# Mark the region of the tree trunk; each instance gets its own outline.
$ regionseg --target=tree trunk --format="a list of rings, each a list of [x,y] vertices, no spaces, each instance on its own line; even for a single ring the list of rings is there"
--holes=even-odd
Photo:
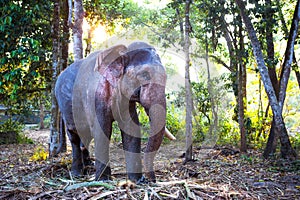
[[[66,69],[68,65],[69,47],[68,48],[70,36],[70,31],[68,22],[69,12],[68,0],[63,0],[62,5],[62,10],[61,14],[62,18],[62,35],[63,37],[61,43],[61,62],[60,69],[58,73],[60,73],[65,69]],[[57,151],[57,153],[66,152],[67,147],[66,140],[66,134],[64,122],[63,122],[61,114],[59,114],[59,120],[58,118],[59,124],[59,145]]]
[[[272,85],[270,78],[267,67],[266,67],[262,52],[261,47],[250,19],[246,13],[244,2],[241,0],[235,0],[240,10],[241,15],[247,30],[252,46],[254,55],[256,59],[259,71],[261,75],[264,86],[269,99],[270,105],[272,109],[275,123],[276,127],[280,133],[281,145],[282,143],[281,152],[281,156],[285,158],[296,159],[296,154],[292,147],[291,147],[287,132],[281,113],[281,107],[278,102],[276,96],[275,91]]]
[[[239,17],[240,24],[241,24],[238,28],[239,28],[239,51],[237,52],[238,66],[239,66],[238,71],[238,115],[238,119],[240,131],[241,142],[240,151],[246,153],[247,151],[247,142],[245,126],[245,109],[244,102],[246,99],[246,89],[244,85],[245,82],[244,77],[246,73],[245,70],[245,65],[243,60],[244,56],[244,43],[242,31],[243,30],[241,18]]]
[[[268,61],[267,63],[268,71],[272,84],[273,88],[274,88],[277,99],[278,101],[279,97],[279,84],[276,72],[275,53],[274,53],[273,32],[273,18],[272,5],[271,0],[266,0],[266,8],[265,12],[266,18],[266,33],[267,49]],[[264,151],[263,156],[266,158],[275,153],[278,141],[278,138],[279,134],[274,127],[275,126],[274,119],[273,119],[268,139],[267,144]]]
[[[62,10],[61,14],[63,22],[62,23],[62,33],[63,37],[61,43],[61,67],[59,73],[66,69],[68,65],[69,50],[70,34],[70,29],[68,21],[69,14],[69,7],[68,2],[67,0],[63,0],[62,5]]]
[[[237,105],[234,110],[234,115],[235,113],[234,120],[237,121],[238,121],[238,117],[237,119],[238,113],[238,102],[239,102],[238,98],[239,92],[238,73],[238,67],[236,55],[238,50],[236,43],[236,39],[234,39],[232,35],[237,35],[231,33],[229,27],[228,29],[228,25],[225,25],[226,22],[225,17],[223,14],[221,17],[221,21],[223,22],[221,27],[224,35],[223,35],[226,41],[227,46],[229,53],[230,60],[230,64],[229,68],[231,73],[231,77],[232,87],[236,102],[237,102]]]
[[[190,51],[189,53],[190,45],[190,41],[189,36],[191,29],[189,18],[191,0],[186,0],[185,5],[185,43],[184,47],[185,57],[185,89],[186,95],[185,99],[186,101],[186,145],[185,162],[192,160],[192,155],[193,157],[192,150],[192,101],[192,97],[190,79],[190,74],[189,70],[190,66]]]
[[[54,10],[53,14],[52,31],[53,44],[52,67],[52,78],[51,89],[52,87],[51,95],[51,99],[52,103],[51,112],[50,132],[49,153],[50,156],[56,155],[57,151],[59,138],[58,129],[58,107],[56,99],[54,90],[57,77],[57,72],[59,64],[59,37],[60,29],[59,25],[60,15],[60,0],[55,0],[54,3]]]
[[[74,25],[72,26],[73,32],[73,36],[74,50],[73,48],[74,54],[74,61],[79,60],[83,58],[83,53],[82,36],[83,32],[82,27],[84,15],[83,5],[82,0],[74,0]]]
[[[294,50],[294,46],[295,42],[298,32],[299,23],[300,19],[300,0],[298,0],[296,6],[291,27],[287,44],[287,47],[285,53],[285,59],[283,65],[283,69],[280,78],[280,82],[279,99],[279,103],[281,111],[282,112],[283,107],[285,99],[287,86],[290,74],[291,66],[293,60]]]

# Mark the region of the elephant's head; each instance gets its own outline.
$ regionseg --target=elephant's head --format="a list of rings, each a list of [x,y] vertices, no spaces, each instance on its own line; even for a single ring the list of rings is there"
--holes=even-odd
[[[132,126],[139,126],[136,124],[128,125],[128,120],[132,114],[129,110],[129,105],[135,102],[141,103],[149,117],[151,130],[145,153],[144,164],[146,175],[150,180],[155,181],[155,178],[153,166],[154,157],[161,144],[165,132],[166,114],[166,100],[165,96],[166,72],[156,51],[153,47],[143,42],[134,42],[126,48],[125,46],[121,45],[108,49],[99,56],[96,65],[100,73],[109,81],[111,85],[117,88],[115,93],[117,100],[114,116],[122,127],[121,121],[126,121],[121,129],[125,129],[129,126],[127,133],[131,130],[137,130]],[[129,133],[135,136],[137,136],[136,133]]]

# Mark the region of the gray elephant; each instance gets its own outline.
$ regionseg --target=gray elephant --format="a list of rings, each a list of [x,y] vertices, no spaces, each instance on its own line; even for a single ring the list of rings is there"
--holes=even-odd
[[[73,159],[72,164],[72,173],[75,175],[80,175],[85,165],[89,164],[87,149],[81,147],[88,146],[93,138],[95,142],[96,172],[96,180],[105,180],[111,178],[111,171],[109,161],[109,145],[112,129],[112,122],[117,120],[122,136],[122,142],[125,155],[127,175],[130,180],[137,182],[144,180],[142,163],[141,158],[141,134],[138,117],[136,109],[136,103],[140,103],[144,108],[149,117],[150,125],[150,134],[144,154],[144,170],[147,180],[156,182],[153,164],[155,155],[161,144],[165,132],[166,112],[166,100],[165,96],[166,72],[156,51],[153,47],[143,42],[135,42],[127,47],[123,45],[114,46],[105,50],[93,53],[86,58],[78,61],[74,63],[61,73],[56,82],[55,92],[58,104],[67,128],[68,135],[71,142]]]

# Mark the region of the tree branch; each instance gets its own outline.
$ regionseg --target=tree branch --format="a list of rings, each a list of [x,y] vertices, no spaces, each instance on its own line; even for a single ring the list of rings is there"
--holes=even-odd
[[[293,60],[294,50],[294,46],[295,42],[298,32],[299,23],[300,19],[300,0],[298,0],[295,9],[291,27],[287,44],[287,47],[285,53],[285,59],[283,65],[283,70],[280,77],[280,82],[279,101],[280,111],[282,112],[283,107],[286,95],[286,91],[288,82],[290,76],[291,66]]]

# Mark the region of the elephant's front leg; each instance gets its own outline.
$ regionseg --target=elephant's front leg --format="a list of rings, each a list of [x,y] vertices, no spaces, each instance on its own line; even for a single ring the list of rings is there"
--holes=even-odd
[[[130,107],[130,111],[131,119],[126,123],[122,123],[125,124],[121,131],[122,133],[122,139],[123,147],[125,154],[126,164],[127,174],[129,179],[135,182],[138,182],[142,180],[142,172],[141,151],[141,132],[139,124],[138,116],[135,108],[135,104],[132,104],[128,107]]]
[[[112,129],[112,118],[107,110],[104,109],[98,112],[97,111],[99,123],[98,125],[101,126],[95,129],[97,130],[101,129],[94,135],[95,147],[95,151],[96,163],[95,161],[96,173],[95,180],[111,180],[111,172],[109,154],[109,146]]]
[[[99,181],[100,180],[111,180],[111,170],[109,156],[109,149],[110,135],[105,134],[107,133],[111,133],[111,127],[107,127],[107,129],[100,132],[95,135],[95,155],[96,159],[95,163],[96,171],[95,180]],[[110,130],[106,130],[108,129],[110,129]]]

